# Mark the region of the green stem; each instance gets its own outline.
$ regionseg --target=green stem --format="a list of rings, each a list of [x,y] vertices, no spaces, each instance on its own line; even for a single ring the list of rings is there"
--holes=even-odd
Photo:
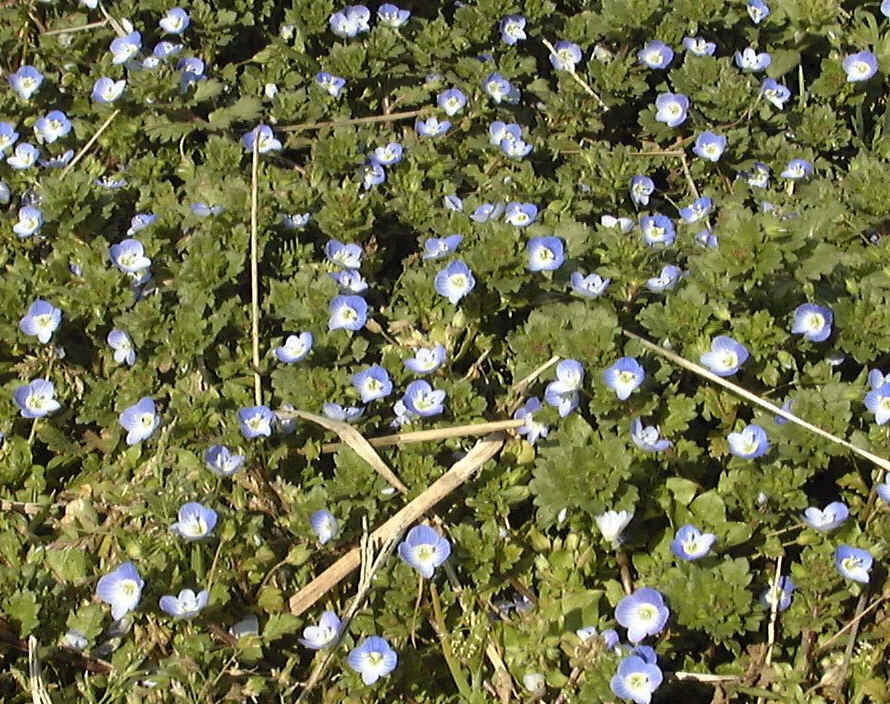
[[[472,699],[472,691],[462,670],[454,655],[450,643],[450,636],[446,628],[436,585],[430,582],[430,591],[435,621],[434,625],[440,640],[444,657],[452,677],[458,690],[463,698],[468,701]]]

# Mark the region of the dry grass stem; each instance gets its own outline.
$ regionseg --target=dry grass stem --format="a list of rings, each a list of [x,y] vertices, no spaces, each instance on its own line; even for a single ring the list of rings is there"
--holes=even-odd
[[[597,94],[593,90],[586,81],[581,78],[573,68],[566,70],[576,83],[577,83],[584,89],[587,94],[594,98],[603,110],[607,111],[609,108]],[[553,55],[557,54],[556,50],[552,44],[546,39],[541,39],[544,44]]]
[[[60,178],[64,178],[89,150],[96,141],[122,110],[116,109],[102,124],[69,164],[64,168],[60,174]]]
[[[42,36],[51,36],[89,30],[103,27],[109,23],[107,18],[104,20],[67,28],[49,30],[42,32]]]
[[[260,364],[259,345],[259,284],[258,261],[258,167],[258,147],[259,139],[258,132],[255,128],[252,152],[251,183],[251,220],[250,243],[251,283],[251,317],[252,355],[254,370],[254,384],[255,404],[258,406],[262,404],[262,383],[259,368]]]
[[[320,122],[302,123],[293,125],[278,127],[276,129],[283,132],[295,132],[356,124],[364,124],[395,121],[417,117],[429,110],[426,109],[415,110],[396,113],[387,114]]]

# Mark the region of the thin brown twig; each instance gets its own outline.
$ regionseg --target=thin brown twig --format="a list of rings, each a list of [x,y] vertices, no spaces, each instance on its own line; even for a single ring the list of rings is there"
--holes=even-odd
[[[859,614],[855,615],[853,619],[844,626],[836,633],[832,636],[816,650],[814,657],[818,657],[837,639],[850,629],[870,612],[887,599],[889,597],[881,596]]]
[[[278,130],[284,132],[295,132],[356,124],[363,124],[396,121],[420,116],[429,110],[425,108],[416,110],[394,113],[356,118],[351,118],[321,122],[313,122],[277,127]]]
[[[108,19],[103,19],[105,20],[67,28],[58,29],[43,31],[41,36],[51,36],[71,33],[99,28],[103,27],[108,24]]]

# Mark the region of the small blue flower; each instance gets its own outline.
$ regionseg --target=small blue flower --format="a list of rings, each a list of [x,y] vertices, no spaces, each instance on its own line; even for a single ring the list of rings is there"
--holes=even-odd
[[[748,358],[749,354],[745,346],[737,342],[730,337],[721,335],[712,339],[710,350],[700,356],[701,363],[717,376],[726,377],[735,374]]]
[[[16,388],[13,393],[13,401],[19,409],[22,417],[30,419],[42,418],[62,407],[54,398],[54,385],[48,380],[41,378],[36,378],[28,384]]]
[[[552,66],[557,70],[564,70],[573,72],[577,63],[581,61],[582,55],[581,49],[578,45],[568,41],[560,40],[554,46],[554,52],[549,55]]]
[[[159,601],[159,605],[160,609],[177,620],[189,620],[195,617],[206,605],[208,601],[209,595],[207,591],[203,590],[197,593],[190,589],[182,589],[178,596],[168,595],[162,596]]]
[[[404,361],[404,366],[410,371],[416,374],[421,375],[432,373],[441,367],[446,358],[446,350],[443,345],[437,344],[432,349],[426,348],[417,348],[414,357]]]
[[[514,46],[518,41],[527,39],[525,31],[526,19],[520,15],[508,15],[503,18],[499,25],[499,30],[501,34],[501,41],[510,46]]]
[[[759,24],[770,15],[770,7],[762,0],[747,0],[747,11],[751,19],[755,24]]]
[[[707,248],[717,248],[719,245],[719,240],[716,234],[715,234],[710,230],[708,228],[697,233],[694,238],[696,243]]]
[[[622,626],[628,629],[628,638],[630,642],[636,644],[648,636],[656,635],[662,631],[667,622],[670,612],[664,601],[663,597],[657,590],[650,588],[640,588],[630,595],[623,598],[616,607],[615,612],[616,621]]]
[[[694,55],[699,57],[712,56],[716,49],[716,44],[708,41],[701,37],[692,37],[686,36],[683,40],[683,45],[685,49]]]
[[[791,94],[788,88],[780,84],[771,78],[766,78],[763,82],[761,87],[760,94],[769,102],[779,109],[783,109]]]
[[[4,181],[0,180],[0,205],[7,205],[10,201],[12,197],[12,193],[8,185]]]
[[[204,79],[205,64],[202,60],[196,57],[186,57],[178,60],[176,68],[181,71],[180,81],[181,85],[181,90],[184,91],[192,84]]]
[[[454,306],[475,287],[475,279],[471,271],[462,260],[455,260],[435,275],[434,288],[439,294],[446,297]]]
[[[360,175],[362,180],[362,184],[365,190],[367,190],[384,182],[386,178],[386,173],[384,167],[370,159],[360,168]]]
[[[689,100],[685,95],[678,93],[662,93],[657,96],[655,105],[656,109],[655,120],[665,124],[669,127],[676,127],[683,123],[687,118],[689,104]]]
[[[539,437],[546,437],[549,430],[547,426],[539,422],[534,420],[534,414],[542,408],[540,401],[537,397],[532,397],[514,413],[513,418],[524,420],[524,424],[515,430],[518,434],[524,436],[528,443],[534,445]]]
[[[712,207],[712,202],[710,198],[706,197],[700,197],[688,206],[680,209],[679,214],[686,224],[692,224],[706,218],[710,212]]]
[[[883,0],[880,6],[880,10],[882,14],[886,17],[890,18],[890,0]]]
[[[500,146],[506,140],[521,141],[521,127],[516,123],[507,123],[497,120],[490,123],[489,130],[489,143],[495,146]]]
[[[37,120],[34,125],[34,131],[38,142],[52,143],[61,138],[67,136],[70,132],[72,127],[70,121],[63,111],[53,110]]]
[[[246,439],[251,439],[263,436],[267,437],[271,436],[272,431],[272,427],[276,420],[275,414],[265,405],[259,405],[254,407],[246,407],[239,410],[238,415],[241,433]]]
[[[634,390],[640,386],[645,378],[645,371],[634,357],[622,357],[604,371],[603,376],[604,382],[608,388],[616,392],[617,397],[621,400],[626,400]]]
[[[631,201],[638,207],[648,205],[650,197],[655,189],[654,182],[647,176],[638,174],[631,178],[629,189]]]
[[[332,32],[338,36],[345,38],[355,37],[357,34],[369,31],[370,12],[365,6],[361,5],[355,6],[347,6],[341,11],[332,14],[329,19],[329,24]]]
[[[29,100],[34,93],[39,89],[44,77],[34,66],[28,65],[23,65],[15,72],[8,76],[9,84],[18,95],[25,100]]]
[[[566,417],[572,413],[579,405],[580,397],[579,391],[577,387],[570,386],[558,380],[548,384],[545,389],[544,396],[545,402],[557,409],[560,417]]]
[[[19,133],[15,131],[15,126],[11,123],[3,121],[4,122],[0,122],[0,152],[4,151],[9,147],[13,146],[19,137]]]
[[[631,438],[636,446],[645,451],[652,452],[660,452],[669,448],[672,443],[668,440],[660,437],[660,431],[654,426],[643,426],[641,419],[637,417],[631,421],[630,428]]]
[[[872,390],[866,394],[864,401],[866,408],[874,413],[875,417],[875,422],[879,425],[884,425],[890,418],[890,381],[884,383],[879,387]]]
[[[809,507],[805,510],[803,518],[804,522],[815,530],[826,533],[831,531],[843,524],[847,519],[849,515],[849,509],[843,502],[831,502],[823,510],[816,507]]]
[[[808,161],[798,158],[789,161],[785,169],[781,172],[780,176],[792,180],[799,180],[807,178],[812,175],[813,169],[812,165]]]
[[[886,383],[890,382],[890,374],[884,375],[881,370],[877,369],[870,370],[867,378],[869,386],[872,390],[878,389]]]
[[[770,168],[765,164],[761,162],[755,162],[752,171],[749,173],[745,173],[744,175],[749,186],[760,188],[767,188],[769,184],[770,173]]]
[[[218,445],[213,445],[206,450],[204,454],[204,461],[209,470],[218,476],[223,477],[232,476],[243,464],[246,458],[242,455],[234,454],[226,446]]]
[[[398,547],[398,553],[405,563],[417,570],[424,578],[429,579],[433,576],[435,568],[441,565],[451,555],[451,546],[449,541],[443,537],[434,529],[425,525],[417,525],[412,528]]]
[[[301,229],[307,225],[311,217],[310,213],[306,213],[282,214],[282,223],[285,228],[291,230]]]
[[[362,676],[363,681],[367,686],[375,683],[380,677],[388,675],[396,668],[398,661],[398,655],[389,645],[385,639],[377,636],[370,636],[362,641],[360,645],[353,649],[349,654],[347,660],[350,667]]]
[[[387,167],[398,163],[402,160],[403,152],[403,148],[401,144],[395,142],[391,142],[386,145],[376,148],[369,158],[371,162],[381,166]]]
[[[100,600],[110,605],[113,620],[118,620],[138,606],[145,583],[134,565],[130,562],[125,562],[112,571],[99,579],[96,588],[96,593]]]
[[[649,246],[653,246],[660,244],[667,246],[671,245],[674,241],[675,237],[675,229],[673,224],[667,216],[656,213],[651,216],[641,216],[640,221],[640,227],[642,234],[644,243]]]
[[[875,486],[876,492],[879,497],[886,503],[890,504],[890,481],[884,481],[886,482],[879,483]]]
[[[341,293],[354,294],[361,293],[368,289],[368,284],[359,271],[355,269],[347,269],[342,271],[332,273],[328,275],[337,283]]]
[[[727,437],[730,452],[734,455],[743,459],[754,459],[766,454],[770,446],[767,435],[763,428],[755,424],[749,424],[742,431],[730,433]]]
[[[107,77],[101,77],[95,82],[91,96],[93,100],[99,103],[111,103],[116,101],[122,94],[126,86],[126,79],[121,79],[117,81]]]
[[[409,20],[411,13],[409,10],[404,10],[390,3],[385,3],[378,8],[377,12],[378,20],[380,23],[393,28],[397,28],[402,26]]]
[[[284,345],[275,348],[274,353],[278,360],[285,363],[294,363],[302,360],[308,355],[312,348],[313,342],[313,337],[311,333],[305,331],[297,335],[289,335],[286,339]]]
[[[518,90],[505,78],[495,71],[484,79],[482,84],[483,90],[499,104],[502,102],[515,103],[519,101],[520,95]]]
[[[218,515],[213,509],[196,502],[188,502],[179,509],[177,522],[170,525],[170,531],[178,535],[189,542],[206,538],[212,533],[217,523]]]
[[[603,279],[599,274],[593,273],[586,275],[579,271],[577,271],[571,274],[570,281],[573,292],[581,296],[591,298],[595,298],[603,294],[609,285],[612,279]]]
[[[794,318],[791,330],[792,334],[803,334],[805,339],[815,342],[821,342],[828,338],[832,332],[833,315],[832,311],[825,307],[807,303],[800,306],[794,311]]]
[[[416,119],[415,124],[415,129],[418,135],[428,137],[437,137],[445,134],[451,126],[451,122],[447,120],[440,121],[434,115],[426,120]]]
[[[870,553],[865,550],[842,544],[837,547],[835,551],[835,565],[839,573],[844,577],[854,581],[867,584],[870,580],[870,575],[869,573],[873,563],[873,558]]]
[[[112,260],[119,270],[125,273],[136,273],[148,268],[151,264],[151,260],[144,255],[144,247],[141,242],[135,239],[125,239],[121,243],[109,246],[109,254]]]
[[[617,672],[610,680],[610,690],[619,698],[632,700],[636,704],[649,704],[653,692],[659,687],[663,680],[663,673],[657,665],[646,663],[640,656],[632,655],[621,660]]]
[[[23,239],[38,234],[44,222],[42,211],[38,208],[31,206],[24,206],[18,210],[18,221],[13,227],[13,231],[19,238]]]
[[[496,205],[489,203],[480,204],[469,217],[477,223],[483,223],[492,220],[496,220],[504,211],[504,205]]]
[[[324,250],[328,260],[340,266],[350,269],[357,269],[361,267],[362,250],[360,246],[356,244],[346,244],[334,239],[330,239],[326,244]]]
[[[552,271],[557,269],[564,263],[564,246],[562,240],[556,237],[534,237],[529,240],[527,246],[528,260],[527,269],[533,272],[544,271]]]
[[[444,110],[448,116],[453,116],[463,108],[467,104],[467,99],[463,92],[456,88],[452,88],[439,93],[437,97],[437,105]]]
[[[869,51],[862,51],[848,56],[842,61],[842,66],[847,75],[848,82],[859,82],[866,81],[876,74],[878,68],[878,64],[875,55]]]
[[[131,340],[127,333],[119,329],[113,329],[108,334],[106,339],[108,344],[113,351],[114,360],[119,364],[125,364],[132,366],[135,362],[136,354]]]
[[[136,55],[140,51],[142,43],[141,35],[138,31],[134,31],[124,36],[115,38],[111,43],[110,50],[113,56],[113,64],[121,64],[125,63]]]
[[[310,518],[310,525],[312,530],[318,538],[320,544],[323,545],[330,541],[337,533],[338,529],[338,523],[335,517],[326,509],[321,509],[314,512]]]
[[[157,414],[154,401],[148,397],[143,397],[135,404],[125,409],[119,416],[119,423],[128,433],[126,440],[128,445],[133,445],[149,438],[160,424],[160,419]]]
[[[246,151],[253,152],[255,141],[258,153],[263,154],[272,151],[278,151],[282,149],[282,144],[279,140],[275,138],[272,128],[264,124],[259,124],[253,129],[243,135],[241,141]]]
[[[14,153],[8,156],[6,160],[7,164],[15,170],[24,170],[33,166],[36,162],[40,154],[40,150],[27,142],[20,142],[16,147]]]
[[[672,289],[680,279],[682,272],[679,268],[673,265],[665,265],[658,276],[648,279],[645,286],[651,291],[657,293]]]
[[[716,539],[716,535],[709,533],[701,533],[699,529],[691,524],[686,524],[677,531],[671,545],[671,550],[676,557],[686,561],[692,561],[707,555]]]
[[[319,72],[315,78],[317,84],[330,95],[335,98],[339,97],[346,84],[346,80],[342,77],[336,76],[327,72]]]
[[[355,374],[352,379],[353,385],[359,393],[363,403],[368,403],[371,401],[384,398],[392,392],[393,386],[392,382],[386,369],[376,363],[366,369]]]
[[[409,413],[421,417],[429,417],[440,414],[444,411],[444,403],[446,396],[446,391],[439,389],[433,389],[429,383],[423,380],[418,380],[409,384],[402,399],[403,404]]]
[[[753,47],[747,47],[741,52],[737,51],[734,56],[736,65],[741,69],[746,71],[757,72],[765,70],[771,64],[771,57],[769,53],[765,52],[758,53]]]
[[[330,318],[328,324],[329,330],[344,329],[356,331],[362,328],[366,324],[368,305],[362,297],[355,295],[339,295],[332,298],[329,307]]]
[[[424,250],[423,259],[438,259],[447,256],[455,251],[463,239],[462,235],[457,234],[439,238],[430,237],[426,239],[424,243]]]
[[[695,154],[704,159],[713,162],[717,162],[721,157],[724,152],[727,145],[727,138],[709,131],[705,131],[698,135],[693,150]]]
[[[648,42],[637,54],[639,61],[651,69],[666,69],[674,57],[674,53],[672,49],[661,41],[653,40]]]
[[[445,195],[443,199],[443,203],[445,208],[454,212],[463,213],[463,200],[455,194]]]
[[[510,202],[506,206],[504,214],[504,220],[510,224],[519,227],[524,227],[533,223],[537,217],[538,209],[536,205],[529,203]]]
[[[212,205],[202,202],[195,202],[190,205],[190,209],[193,214],[199,217],[203,217],[216,216],[222,213],[225,209],[223,205]]]
[[[184,46],[181,44],[175,44],[166,41],[162,41],[156,44],[152,52],[152,58],[162,61],[172,56],[176,56],[183,50]]]
[[[791,576],[781,576],[774,590],[772,584],[760,595],[760,602],[768,609],[772,610],[774,603],[776,606],[776,610],[780,612],[785,610],[790,606],[795,586]]]
[[[39,161],[40,165],[46,168],[63,168],[70,162],[74,155],[74,151],[69,149],[65,152],[62,155]]]
[[[322,407],[322,411],[325,416],[333,420],[343,421],[349,423],[354,423],[363,416],[365,408],[361,407],[344,407],[339,404],[329,402],[325,402]]]
[[[783,425],[789,422],[788,419],[780,415],[776,415],[773,420],[776,425]],[[791,399],[786,399],[783,404],[781,408],[785,411],[790,413],[792,408],[793,403]]]
[[[153,224],[157,220],[157,215],[150,213],[138,213],[131,218],[131,223],[126,233],[128,237],[130,237]]]
[[[303,631],[303,637],[297,640],[304,646],[313,650],[320,650],[334,643],[339,635],[342,626],[341,621],[335,613],[330,611],[324,611],[321,616],[318,625],[311,625],[306,627]]]
[[[37,299],[30,305],[26,314],[20,321],[19,326],[23,333],[27,335],[36,336],[41,343],[45,344],[49,342],[53,334],[60,324],[62,316],[62,311],[43,299]]]
[[[179,7],[175,7],[168,10],[165,16],[159,20],[159,27],[169,34],[180,35],[187,29],[190,23],[190,17],[186,11]]]
[[[514,139],[508,136],[501,141],[499,145],[502,152],[508,157],[516,159],[520,159],[528,155],[533,149],[532,145],[521,139]]]

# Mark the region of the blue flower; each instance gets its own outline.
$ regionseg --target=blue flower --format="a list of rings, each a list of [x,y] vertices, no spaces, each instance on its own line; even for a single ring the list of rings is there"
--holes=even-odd
[[[770,170],[768,166],[761,162],[755,162],[752,171],[749,173],[745,173],[746,181],[750,187],[767,188],[769,184]]]
[[[430,579],[433,575],[435,568],[441,565],[451,555],[451,546],[448,540],[443,537],[434,529],[425,525],[417,525],[412,528],[398,547],[398,553],[405,563],[417,570],[425,578]]]
[[[402,160],[403,148],[401,144],[395,142],[391,142],[386,145],[376,148],[369,158],[371,162],[381,166],[390,166],[399,162]]]
[[[150,226],[156,221],[157,217],[154,213],[138,213],[131,218],[131,223],[126,233],[128,237],[131,237],[138,232]]]
[[[842,544],[837,547],[835,551],[835,565],[839,573],[844,577],[854,581],[867,584],[870,580],[870,575],[869,573],[873,563],[873,558],[870,553],[865,550]]]
[[[429,417],[443,413],[446,391],[439,389],[433,389],[429,383],[423,380],[419,380],[410,383],[406,389],[402,401],[409,413],[422,417]]]
[[[162,61],[172,56],[176,56],[183,50],[184,46],[181,44],[175,44],[165,41],[160,41],[153,49],[151,58],[158,60],[158,62]],[[154,67],[150,65],[149,67]]]
[[[13,231],[19,238],[23,239],[38,234],[44,222],[44,220],[41,209],[31,206],[24,206],[18,210],[18,221],[13,227]]]
[[[842,525],[847,519],[849,515],[849,509],[843,502],[830,502],[823,511],[816,507],[808,507],[804,513],[803,519],[806,524],[815,530],[826,533]]]
[[[662,631],[667,622],[670,612],[662,596],[657,590],[650,588],[640,588],[632,594],[625,597],[616,605],[615,614],[616,621],[622,626],[628,629],[628,638],[630,642],[636,644],[648,636],[656,635]]]
[[[516,123],[507,123],[497,120],[490,123],[489,130],[489,143],[495,146],[500,146],[504,140],[521,140],[521,127]]]
[[[766,78],[763,82],[761,87],[760,94],[769,102],[779,109],[783,109],[785,104],[790,97],[791,94],[788,88],[780,84],[771,78]]]
[[[736,51],[734,56],[735,62],[740,69],[748,71],[757,72],[765,70],[771,64],[771,57],[769,53],[765,52],[757,53],[755,49],[751,47],[747,47],[742,52]]]
[[[254,148],[254,142],[257,143],[257,151],[262,154],[272,151],[278,151],[282,149],[282,145],[280,141],[275,138],[272,128],[264,124],[259,124],[253,129],[243,135],[241,141],[246,151],[252,152]]]
[[[362,250],[360,246],[356,244],[346,244],[334,239],[330,239],[326,244],[324,250],[327,257],[330,261],[340,266],[350,269],[357,269],[361,267]]]
[[[190,17],[186,11],[179,7],[175,7],[168,10],[165,16],[159,20],[159,27],[169,34],[180,35],[187,29],[190,23]]]
[[[365,6],[361,5],[355,6],[347,6],[341,11],[332,14],[329,19],[329,24],[332,32],[338,36],[345,38],[350,38],[355,37],[358,33],[368,32],[370,28],[368,23],[370,19],[370,12]]]
[[[707,555],[716,539],[716,535],[709,533],[701,533],[699,529],[691,524],[686,524],[677,531],[670,547],[674,555],[682,560],[691,561],[698,559]]]
[[[451,122],[447,120],[440,121],[434,116],[424,121],[417,117],[415,123],[415,129],[419,136],[435,137],[444,135],[451,126]]]
[[[424,348],[417,348],[414,357],[404,361],[404,366],[413,373],[420,375],[431,373],[440,368],[444,362],[446,357],[446,348],[441,344],[437,344],[432,349]]]
[[[226,446],[218,445],[213,445],[206,450],[204,454],[204,461],[209,470],[218,476],[223,477],[232,476],[243,464],[245,459],[244,455],[234,454]]]
[[[448,116],[453,116],[463,108],[467,102],[466,96],[458,89],[452,88],[439,93],[437,97],[437,105],[444,110]]]
[[[438,259],[446,256],[454,252],[462,241],[463,235],[456,234],[440,238],[431,237],[426,239],[424,243],[424,250],[423,259]]]
[[[140,51],[142,43],[141,35],[138,31],[134,31],[124,36],[115,38],[111,43],[110,50],[113,56],[113,64],[121,64],[125,63],[136,55]]]
[[[101,77],[95,82],[91,96],[93,100],[99,103],[111,103],[117,100],[122,94],[126,86],[126,79],[121,79],[117,81],[107,77]]]
[[[713,55],[716,49],[716,44],[708,41],[701,37],[692,37],[686,36],[683,40],[683,45],[685,49],[694,55],[700,57]]]
[[[332,273],[328,275],[337,283],[341,293],[360,293],[368,289],[367,283],[359,271],[355,269],[348,269],[341,271]]]
[[[675,229],[669,217],[656,213],[651,216],[641,216],[640,221],[640,226],[644,243],[649,246],[654,246],[658,244],[662,244],[668,246],[674,242],[675,236]]]
[[[527,39],[525,31],[526,19],[520,15],[508,15],[503,18],[499,25],[499,30],[501,34],[501,41],[510,46],[514,46],[518,41]]]
[[[333,75],[327,72],[319,72],[315,78],[317,84],[330,95],[335,98],[339,97],[346,83],[345,79],[341,77]]]
[[[323,404],[322,411],[325,416],[333,420],[343,421],[349,423],[355,423],[364,413],[364,407],[344,407],[335,403],[327,402]]]
[[[149,438],[160,424],[160,420],[157,414],[154,401],[148,397],[143,397],[135,404],[125,409],[119,416],[119,423],[128,433],[126,440],[128,445],[133,445]]]
[[[0,205],[6,205],[10,202],[12,195],[11,191],[9,187],[4,181],[0,181]]]
[[[878,67],[877,59],[873,53],[869,51],[862,51],[848,56],[842,61],[842,66],[847,75],[848,82],[859,82],[866,81],[872,77],[877,71]]]
[[[710,198],[706,197],[700,197],[688,206],[680,209],[679,214],[686,224],[692,224],[707,217],[711,210],[712,206],[712,202]]]
[[[663,678],[663,673],[657,665],[647,663],[640,656],[632,655],[621,660],[617,672],[610,680],[611,691],[619,698],[632,700],[636,704],[650,704],[652,693],[661,685]]]
[[[330,611],[324,611],[321,616],[318,625],[311,625],[306,627],[303,631],[303,637],[297,640],[304,646],[314,650],[320,650],[334,643],[339,635],[342,626],[341,621],[335,613]]]
[[[208,537],[213,531],[217,523],[218,517],[215,510],[196,502],[187,502],[178,510],[178,521],[170,525],[170,531],[190,542]]]
[[[637,417],[631,421],[630,428],[631,438],[636,446],[645,451],[652,452],[658,452],[663,451],[671,446],[671,441],[660,437],[659,429],[654,426],[643,426],[641,419]]]
[[[890,481],[884,481],[886,482],[879,483],[875,486],[876,492],[881,499],[886,503],[890,504]]]
[[[455,260],[435,275],[434,288],[439,294],[446,297],[454,306],[475,287],[475,279],[471,271],[462,260]]]
[[[339,295],[332,298],[329,305],[330,316],[328,326],[329,330],[344,329],[356,331],[362,328],[366,324],[368,305],[362,297],[355,295]]]
[[[133,239],[125,239],[121,243],[109,246],[109,254],[113,262],[119,270],[125,273],[132,273],[139,272],[147,268],[151,265],[151,261],[144,253],[144,247],[140,241]]]
[[[575,70],[575,65],[582,59],[582,52],[578,45],[568,41],[562,40],[556,43],[554,47],[554,52],[549,55],[552,66],[557,70],[564,70],[572,72]]]
[[[608,388],[616,392],[617,396],[620,400],[626,400],[634,390],[640,386],[645,378],[645,371],[634,357],[622,357],[604,371],[603,376],[604,382]]]
[[[539,422],[534,420],[534,414],[542,408],[540,401],[537,397],[531,397],[525,404],[515,411],[513,418],[524,420],[524,424],[515,430],[518,434],[524,436],[527,441],[533,445],[541,437],[546,437],[549,430],[547,426]]]
[[[43,80],[43,76],[34,66],[28,65],[23,65],[15,72],[8,76],[9,84],[18,95],[25,100],[29,100],[34,93],[38,90]]]
[[[639,61],[651,69],[665,69],[670,64],[674,57],[674,53],[672,49],[661,41],[653,40],[648,42],[637,54]]]
[[[527,267],[531,272],[546,271],[552,271],[557,269],[564,263],[564,248],[562,240],[556,237],[534,237],[529,240],[527,245],[528,261]]]
[[[735,374],[750,355],[745,347],[730,337],[721,335],[712,339],[710,350],[700,356],[701,363],[717,376],[726,377]]]
[[[682,273],[680,269],[673,265],[665,265],[658,276],[648,279],[645,286],[651,291],[656,292],[662,292],[673,288],[679,280]]]
[[[454,212],[463,213],[463,204],[462,199],[455,194],[445,195],[443,199],[443,203],[445,208]]]
[[[108,344],[112,348],[114,360],[119,364],[125,364],[132,366],[135,362],[136,356],[134,348],[131,340],[127,333],[119,329],[113,329],[108,334],[106,339]]]
[[[524,227],[533,223],[537,217],[538,209],[536,205],[529,203],[510,202],[506,206],[504,216],[504,220],[510,224],[519,227]]]
[[[575,293],[581,296],[591,298],[595,298],[603,294],[610,283],[611,279],[603,279],[600,275],[593,273],[586,275],[579,271],[577,271],[571,274],[570,281],[572,289]]]
[[[528,155],[533,149],[532,145],[521,139],[515,139],[509,135],[500,142],[499,146],[502,152],[508,157],[516,159],[520,159]]]
[[[208,601],[209,595],[207,591],[203,590],[197,593],[190,589],[182,589],[178,596],[168,595],[162,596],[159,601],[159,605],[160,609],[175,619],[189,620],[197,615],[206,605]]]
[[[272,427],[276,420],[275,414],[265,405],[260,405],[253,407],[246,407],[239,410],[238,415],[241,433],[246,439],[252,439],[261,436],[270,437],[272,432]]]
[[[274,353],[278,360],[285,363],[292,363],[300,361],[306,357],[312,349],[313,341],[313,337],[311,333],[307,332],[303,332],[298,335],[289,335],[286,339],[284,345],[275,348]]]
[[[560,417],[566,417],[570,414],[578,407],[580,398],[578,389],[570,387],[558,380],[549,383],[545,389],[544,396],[545,401],[550,405],[557,408]]]
[[[789,422],[788,419],[780,415],[776,415],[773,420],[776,425],[783,425]],[[792,399],[786,399],[783,404],[781,408],[787,412],[791,412],[792,404]]]
[[[41,378],[36,378],[27,385],[17,387],[13,393],[13,401],[19,409],[22,417],[30,419],[42,418],[62,407],[54,398],[54,385],[48,380]]]
[[[655,117],[656,121],[662,122],[671,127],[677,127],[686,120],[689,106],[689,100],[685,95],[678,93],[662,93],[657,96],[655,105],[656,109],[656,113]]]
[[[768,609],[772,610],[774,603],[777,611],[784,611],[790,606],[795,586],[791,576],[781,576],[775,590],[772,584],[760,595],[760,602]]]
[[[813,167],[809,162],[803,159],[797,158],[789,161],[785,169],[781,172],[780,176],[792,180],[799,180],[807,178],[813,173]]]
[[[6,148],[13,146],[19,137],[19,133],[15,131],[15,126],[11,123],[3,121],[4,122],[0,122],[0,152],[4,152]]]
[[[638,206],[648,205],[649,199],[655,188],[653,181],[648,176],[638,174],[631,178],[629,189],[630,197],[633,203]]]
[[[63,168],[70,162],[74,155],[74,151],[69,149],[65,152],[62,155],[39,161],[40,165],[47,168]]]
[[[755,424],[749,424],[740,432],[732,432],[727,437],[730,452],[734,455],[743,459],[752,459],[757,458],[763,455],[769,450],[770,444],[766,433],[763,428]]]
[[[60,324],[62,316],[62,311],[43,299],[37,299],[30,305],[26,314],[20,321],[19,326],[24,334],[36,336],[41,343],[45,344],[49,342],[53,334]]]
[[[338,523],[335,517],[326,509],[321,509],[314,512],[310,518],[310,525],[312,530],[318,538],[320,544],[324,545],[336,535],[338,530]]]
[[[483,90],[499,104],[503,101],[511,103],[515,103],[519,101],[520,95],[519,91],[505,78],[495,71],[484,79],[482,84]]]
[[[20,142],[16,147],[14,153],[8,156],[6,160],[7,164],[12,168],[16,170],[24,170],[32,167],[37,160],[40,154],[40,150],[27,142]]]
[[[282,223],[285,228],[291,230],[301,229],[307,225],[311,217],[310,213],[282,214]]]
[[[384,167],[370,159],[360,168],[360,173],[364,189],[367,190],[385,181],[386,177],[386,173]]]
[[[206,217],[220,215],[224,210],[224,205],[212,205],[202,202],[195,202],[190,205],[190,209],[193,214],[199,217]]]
[[[367,685],[375,683],[380,677],[388,675],[396,668],[398,661],[398,655],[389,645],[385,639],[377,636],[370,636],[362,641],[360,645],[353,649],[348,655],[347,662],[353,670],[361,675],[363,682]]]
[[[696,243],[707,248],[715,248],[719,246],[719,240],[716,234],[715,234],[710,230],[708,228],[697,233],[694,238]]]
[[[877,389],[884,385],[886,383],[890,382],[890,374],[884,375],[878,368],[870,370],[867,378],[869,386],[872,390]]]
[[[770,15],[770,7],[762,0],[747,0],[747,11],[751,19],[755,24],[759,24]]]
[[[794,311],[794,318],[791,330],[792,334],[803,334],[805,339],[815,342],[821,342],[828,338],[832,332],[833,315],[832,311],[825,307],[807,303],[800,306]]]
[[[185,91],[190,85],[204,79],[205,63],[197,57],[186,57],[178,60],[176,68],[181,71],[181,90]]]
[[[71,130],[71,125],[70,121],[63,111],[53,110],[37,120],[34,125],[34,131],[37,138],[38,142],[52,143],[61,138],[69,134]]]
[[[355,374],[352,379],[353,385],[359,393],[364,404],[374,400],[383,398],[387,396],[392,392],[393,386],[392,382],[386,369],[376,363],[366,369]]]
[[[880,10],[882,14],[886,17],[890,18],[890,0],[883,0],[880,6]]]
[[[705,131],[698,135],[693,149],[694,153],[706,160],[713,162],[717,162],[724,152],[727,145],[727,138],[709,131]]]
[[[110,605],[113,620],[118,620],[138,606],[145,583],[134,565],[130,562],[125,562],[114,570],[99,579],[96,588],[96,593],[100,600]]]
[[[496,205],[489,203],[480,204],[469,217],[477,223],[483,223],[492,220],[496,220],[504,211],[504,206],[500,204]]]
[[[885,424],[890,418],[890,381],[884,383],[879,387],[868,392],[865,397],[864,402],[867,409],[873,412],[875,416],[875,422],[879,425]]]
[[[378,21],[383,24],[393,28],[398,28],[405,24],[411,15],[410,11],[401,9],[393,4],[385,3],[379,7],[377,11]]]

